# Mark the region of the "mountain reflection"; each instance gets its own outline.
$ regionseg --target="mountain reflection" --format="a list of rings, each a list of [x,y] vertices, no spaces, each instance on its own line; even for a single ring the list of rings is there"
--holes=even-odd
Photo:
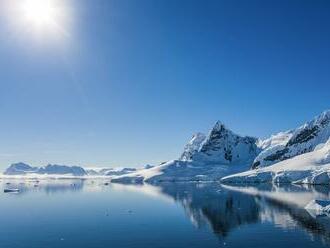
[[[153,198],[173,199],[183,207],[187,215],[193,224],[198,228],[209,227],[220,240],[224,240],[229,239],[230,235],[236,230],[247,227],[252,224],[258,229],[262,230],[263,224],[270,224],[278,230],[303,230],[311,240],[319,240],[326,245],[330,245],[330,217],[317,215],[311,211],[305,210],[305,206],[312,200],[318,199],[325,200],[330,200],[330,191],[329,187],[319,186],[314,187],[299,185],[294,185],[278,186],[270,184],[255,186],[242,187],[222,185],[215,183],[163,183],[156,186],[148,185],[135,186],[131,185],[109,184],[107,180],[92,180],[69,179],[65,180],[29,180],[21,181],[9,180],[11,181],[2,180],[2,188],[20,189],[18,196],[30,193],[44,193],[48,195],[52,195],[60,193],[74,193],[83,191],[84,193],[105,192],[116,192],[121,195],[128,191],[135,192],[142,192]]]
[[[329,199],[329,188],[321,186],[314,187],[298,186],[293,186],[279,187],[267,184],[256,187],[228,187],[213,183],[207,184],[191,184],[187,183],[177,184],[160,184],[159,186],[163,193],[170,196],[184,207],[185,211],[191,220],[198,228],[209,224],[215,234],[223,238],[229,235],[233,231],[243,225],[269,222],[282,229],[304,229],[312,240],[318,238],[325,244],[330,244],[330,218],[325,216],[316,216],[304,209],[307,203],[313,199]]]
[[[255,223],[260,220],[259,207],[254,198],[248,195],[236,192],[225,190],[217,184],[188,184],[190,183],[176,184],[161,184],[162,192],[173,197],[176,201],[181,203],[189,217],[195,225],[199,227],[204,226],[207,222],[212,226],[213,231],[223,237],[227,236],[230,231],[244,224]]]

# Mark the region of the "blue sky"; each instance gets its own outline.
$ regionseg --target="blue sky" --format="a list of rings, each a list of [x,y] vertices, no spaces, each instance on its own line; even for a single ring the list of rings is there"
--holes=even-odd
[[[176,158],[193,133],[197,131],[206,131],[219,119],[238,134],[266,137],[273,133],[295,127],[330,107],[330,45],[330,1],[233,1],[211,0],[207,1],[141,0],[60,0],[67,10],[66,22],[60,23],[69,34],[60,42],[46,31],[36,34],[26,22],[24,28],[17,28],[20,17],[12,14],[10,20],[4,10],[0,11],[0,109],[1,113],[0,134],[0,167],[4,167],[13,162],[24,161],[37,165],[48,163],[73,164],[92,166],[137,166],[149,163],[156,163]]]

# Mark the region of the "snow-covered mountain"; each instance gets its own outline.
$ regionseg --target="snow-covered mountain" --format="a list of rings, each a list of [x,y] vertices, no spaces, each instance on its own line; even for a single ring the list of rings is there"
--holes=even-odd
[[[324,112],[320,115],[315,118],[311,121],[304,124],[296,129],[274,135],[258,144],[262,151],[256,158],[253,163],[252,168],[265,167],[276,163],[293,157],[302,154],[313,151],[318,145],[322,145],[329,139],[330,135],[330,110]]]
[[[83,176],[87,175],[86,171],[81,167],[77,166],[56,165],[49,164],[49,165],[39,168],[40,169],[36,172],[39,174],[56,175],[68,175],[79,176]]]
[[[330,138],[325,144],[319,145],[311,152],[306,153],[284,160],[273,165],[228,176],[221,179],[223,183],[263,183],[267,182],[280,183],[314,184],[330,184]]]
[[[252,137],[243,137],[238,135],[234,133],[230,130],[225,127],[225,125],[218,121],[214,126],[204,141],[200,145],[198,151],[193,153],[191,157],[191,161],[202,161],[206,163],[227,164],[247,164],[253,161],[253,159],[259,154],[259,150],[256,144],[257,139]]]
[[[225,125],[218,121],[213,127],[210,132],[207,136],[201,133],[196,133],[188,143],[185,147],[183,152],[179,160],[182,161],[192,161],[208,163],[225,164],[229,164],[242,163],[246,164],[253,161],[259,152],[259,150],[256,144],[257,139],[252,137],[242,137],[234,133],[230,130],[225,127]]]
[[[179,159],[168,162],[150,169],[138,171],[124,176],[112,179],[115,182],[136,183],[140,183],[144,181],[150,182],[171,181],[196,181],[217,180],[222,177],[248,170],[279,164],[280,171],[276,170],[275,176],[280,172],[294,170],[298,170],[297,176],[301,179],[301,171],[309,171],[307,180],[318,181],[319,179],[311,180],[312,177],[321,173],[326,166],[326,159],[330,156],[327,149],[329,142],[325,144],[328,140],[330,136],[330,111],[325,111],[311,121],[295,129],[273,135],[269,138],[261,141],[251,137],[243,137],[236,134],[224,126],[221,122],[217,122],[213,127],[207,136],[201,133],[195,134],[185,147],[183,152]],[[276,167],[271,167],[269,173],[263,174],[262,175],[272,182],[274,173],[270,171]],[[257,172],[253,170],[247,172],[243,175],[251,175]],[[315,153],[300,157],[299,155],[315,152]],[[311,167],[303,162],[309,160]],[[320,167],[315,165],[323,165]],[[259,175],[257,181],[260,180]]]
[[[217,122],[213,127],[207,136],[200,133],[195,134],[185,147],[183,152],[179,159],[173,160],[155,167],[148,169],[141,170],[136,172],[112,179],[113,182],[132,183],[140,183],[144,181],[152,182],[169,181],[201,181],[218,180],[222,177],[231,173],[242,171],[250,168],[251,164],[260,151],[256,144],[257,138],[239,136],[224,126],[221,122]]]
[[[81,167],[77,166],[55,165],[50,164],[44,167],[33,167],[27,164],[23,163],[18,163],[10,165],[6,170],[5,169],[4,175],[26,175],[30,174],[51,175],[62,175],[79,176],[83,176],[87,175],[86,171]]]
[[[89,168],[85,168],[78,166],[72,166],[51,164],[41,167],[33,167],[27,164],[23,163],[16,163],[11,165],[7,168],[3,174],[8,176],[31,175],[35,176],[42,175],[46,176],[49,175],[65,175],[79,177],[87,176],[94,177],[104,177],[119,176],[135,172],[138,169],[134,168]],[[146,168],[153,168],[149,166]]]
[[[146,166],[142,169],[128,168],[83,169],[82,167],[72,166],[50,165],[41,168],[33,167],[23,163],[13,164],[5,171],[4,175],[51,174],[81,176],[110,176],[113,182],[128,183],[137,183],[148,182],[155,183],[165,181],[210,181],[219,180],[224,177],[223,182],[233,181],[256,182],[266,181],[283,182],[298,182],[317,183],[330,181],[328,171],[330,172],[330,140],[330,110],[325,112],[298,128],[276,134],[267,139],[262,140],[251,137],[237,135],[220,122],[216,122],[208,134],[196,133],[184,148],[183,152],[177,159],[166,162],[156,166]]]
[[[4,174],[7,175],[25,175],[29,173],[35,173],[37,172],[39,168],[37,167],[33,167],[27,164],[21,162],[19,163],[15,163],[11,165],[5,170]]]

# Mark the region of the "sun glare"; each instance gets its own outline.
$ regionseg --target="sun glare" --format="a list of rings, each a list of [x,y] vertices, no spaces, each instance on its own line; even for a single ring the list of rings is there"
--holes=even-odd
[[[54,1],[48,0],[25,0],[22,5],[24,16],[28,22],[31,22],[31,24],[39,26],[45,26],[54,24],[56,21],[56,7],[54,3]]]
[[[7,18],[8,26],[13,33],[14,34],[23,39],[32,39],[38,45],[43,44],[68,43],[72,34],[72,9],[71,5],[72,1],[68,0],[0,0],[0,17],[2,15]]]

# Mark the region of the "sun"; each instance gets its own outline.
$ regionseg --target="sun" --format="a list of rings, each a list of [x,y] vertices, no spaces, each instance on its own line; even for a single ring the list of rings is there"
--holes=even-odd
[[[41,27],[44,27],[52,25],[56,23],[57,13],[58,15],[57,10],[55,2],[52,0],[24,0],[22,4],[22,11],[26,21],[33,25]]]
[[[15,38],[33,42],[37,46],[62,45],[66,45],[70,43],[72,39],[74,30],[73,31],[74,15],[73,0],[0,0],[0,22],[2,21],[1,16],[5,17],[6,24],[8,24],[8,28]]]

